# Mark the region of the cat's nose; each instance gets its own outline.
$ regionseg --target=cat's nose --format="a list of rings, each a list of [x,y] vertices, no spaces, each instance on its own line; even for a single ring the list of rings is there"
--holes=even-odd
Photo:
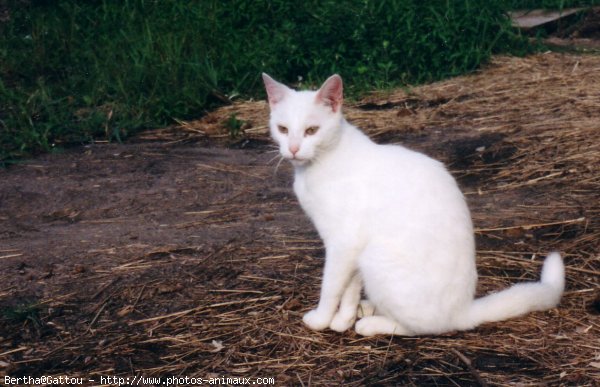
[[[288,149],[292,154],[294,157],[298,151],[299,151],[300,147],[299,145],[290,145]]]

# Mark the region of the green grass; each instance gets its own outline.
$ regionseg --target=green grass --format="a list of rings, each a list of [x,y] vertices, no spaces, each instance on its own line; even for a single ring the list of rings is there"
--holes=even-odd
[[[335,71],[342,74],[353,95],[369,89],[427,82],[472,71],[496,52],[522,52],[528,45],[510,30],[502,2],[482,0],[432,1],[309,0],[302,2],[263,0],[144,1],[8,0],[9,20],[0,24],[0,164],[64,146],[99,140],[119,141],[142,129],[159,127],[180,119],[199,117],[208,110],[238,97],[265,98],[259,75],[264,71],[285,82],[303,86],[316,84]]]
[[[30,301],[22,301],[12,306],[7,306],[0,309],[0,319],[4,319],[11,322],[19,324],[28,323],[28,322],[39,328],[41,326],[41,322],[39,316],[41,309],[40,305],[36,302]]]

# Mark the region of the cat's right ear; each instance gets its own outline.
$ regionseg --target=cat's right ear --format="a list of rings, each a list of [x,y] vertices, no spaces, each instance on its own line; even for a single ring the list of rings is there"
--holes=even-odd
[[[331,108],[333,112],[338,111],[342,105],[343,101],[343,83],[342,79],[338,74],[334,74],[327,79],[324,83],[319,90],[317,94],[317,101]]]
[[[269,104],[271,108],[285,98],[285,97],[290,90],[288,87],[276,81],[268,75],[266,73],[262,73],[263,80],[268,97]]]

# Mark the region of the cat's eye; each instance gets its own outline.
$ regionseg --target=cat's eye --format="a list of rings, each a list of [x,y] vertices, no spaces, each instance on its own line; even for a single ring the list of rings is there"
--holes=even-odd
[[[283,134],[287,134],[288,132],[288,128],[284,126],[280,125],[278,125],[278,127],[277,127],[279,132]]]
[[[311,126],[307,128],[306,128],[305,132],[305,136],[310,136],[315,135],[319,128],[318,126]]]

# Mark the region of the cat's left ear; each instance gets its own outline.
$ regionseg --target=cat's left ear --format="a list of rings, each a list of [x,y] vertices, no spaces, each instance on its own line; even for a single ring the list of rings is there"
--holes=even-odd
[[[276,81],[266,73],[262,73],[262,76],[265,87],[267,93],[269,104],[271,108],[283,99],[291,89],[284,85]]]
[[[337,112],[341,108],[343,100],[343,85],[342,78],[338,74],[334,74],[327,79],[323,84],[319,90],[316,97],[317,102],[324,104],[332,108],[333,112]]]

